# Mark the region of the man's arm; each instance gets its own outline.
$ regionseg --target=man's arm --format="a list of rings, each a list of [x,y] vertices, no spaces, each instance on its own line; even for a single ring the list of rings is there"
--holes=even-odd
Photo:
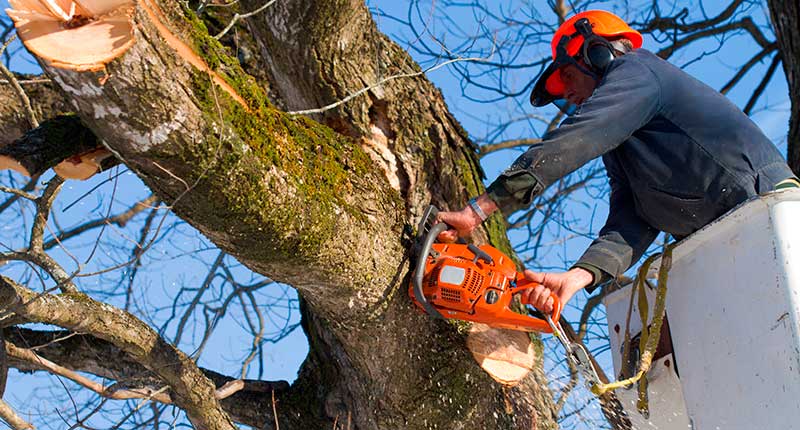
[[[556,181],[577,169],[589,161],[614,149],[659,113],[661,102],[660,84],[655,74],[633,56],[624,56],[614,61],[606,77],[574,115],[563,122],[559,128],[547,134],[539,144],[533,145],[488,187],[487,192],[489,198],[507,215],[530,205],[535,197]]]
[[[594,281],[586,288],[590,294],[597,285],[624,272],[638,260],[657,236],[658,231],[647,223],[636,214],[633,195],[624,173],[617,171],[613,165],[606,162],[611,190],[609,215],[605,225],[599,233],[599,237],[593,242],[574,266],[588,270],[594,275]]]

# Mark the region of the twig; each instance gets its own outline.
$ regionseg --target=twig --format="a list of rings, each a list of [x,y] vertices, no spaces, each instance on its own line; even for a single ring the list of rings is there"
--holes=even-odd
[[[166,404],[172,404],[172,398],[165,392],[169,389],[168,385],[156,390],[145,388],[123,389],[115,390],[113,386],[104,386],[74,371],[57,364],[39,355],[31,349],[21,348],[7,342],[6,347],[8,356],[34,365],[42,369],[70,380],[106,398],[114,400],[147,399]],[[221,400],[229,397],[245,388],[245,380],[232,380],[216,390],[214,394],[215,399]]]
[[[457,58],[449,60],[418,72],[398,74],[384,78],[373,84],[365,87],[349,95],[343,99],[320,108],[287,112],[290,115],[303,115],[321,113],[335,108],[342,105],[376,87],[378,87],[390,81],[403,78],[411,78],[423,75],[428,72],[433,71],[453,63],[460,62],[483,62],[488,61],[492,54],[486,58],[479,58],[475,57],[465,58]]]
[[[78,373],[57,364],[39,355],[33,351],[28,349],[20,348],[10,343],[6,343],[6,349],[9,357],[28,362],[52,373],[68,379],[104,397],[117,400],[123,400],[152,397],[152,399],[163,403],[172,404],[170,397],[166,394],[160,393],[152,393],[150,389],[115,390],[111,387],[106,387]]]
[[[275,397],[274,390],[271,390],[272,401],[272,405],[273,415],[275,423],[275,430],[279,430],[279,423],[277,415],[276,402]]]
[[[781,62],[782,58],[780,54],[776,54],[773,58],[771,63],[762,79],[752,94],[743,111],[745,114],[750,115],[751,111],[758,99],[761,95],[774,74],[777,67]]]
[[[5,65],[0,62],[0,69],[10,83],[22,103],[27,116],[28,121],[32,128],[37,128],[39,124],[33,111],[28,97],[13,74]],[[7,49],[8,45],[16,39],[16,35],[12,35],[4,44],[0,50],[0,56]]]
[[[0,185],[0,191],[11,194],[13,194],[19,197],[27,199],[33,201],[37,201],[38,197],[32,194],[26,192],[22,190],[8,187]]]
[[[271,0],[259,8],[251,12],[243,14],[236,13],[233,18],[225,28],[218,34],[214,38],[218,40],[224,36],[235,24],[239,19],[246,18],[252,16],[261,12],[278,0]]]
[[[541,139],[535,138],[524,138],[518,139],[508,140],[496,143],[483,145],[479,147],[479,154],[481,157],[493,152],[500,151],[498,150],[506,149],[523,146],[529,146],[534,144],[541,143]]]
[[[42,78],[40,79],[18,80],[16,81],[21,85],[27,85],[38,84],[51,83],[52,81],[48,78]],[[13,81],[5,80],[0,80],[0,84],[9,84],[9,83],[13,84]],[[2,52],[0,52],[1,56]]]

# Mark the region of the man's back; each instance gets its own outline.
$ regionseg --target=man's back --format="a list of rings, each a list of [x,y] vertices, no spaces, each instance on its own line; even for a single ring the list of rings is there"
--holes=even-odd
[[[643,82],[622,82],[621,85],[653,85],[654,89],[637,93],[626,91],[627,96],[657,98],[651,101],[617,100],[613,102],[649,105],[651,110],[646,123],[636,129],[624,143],[602,157],[610,173],[631,186],[637,213],[653,227],[680,236],[693,232],[749,197],[772,189],[776,183],[793,175],[773,144],[748,117],[724,96],[676,67],[645,50],[637,50],[616,60],[598,89],[616,79],[630,79],[631,74],[638,74]],[[633,128],[635,124],[625,124],[626,118],[607,118]],[[603,106],[586,106],[607,111]]]

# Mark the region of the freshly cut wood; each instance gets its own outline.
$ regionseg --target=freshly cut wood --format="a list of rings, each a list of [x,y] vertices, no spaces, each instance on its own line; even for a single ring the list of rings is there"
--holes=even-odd
[[[130,48],[134,42],[133,23],[133,13],[134,3],[130,0],[83,0],[76,2],[69,0],[9,0],[10,8],[5,10],[13,20],[20,38],[27,48],[38,57],[43,59],[53,66],[78,71],[93,71],[102,70],[107,63],[121,55]]]
[[[29,177],[31,176],[30,172],[20,163],[16,160],[9,156],[5,155],[0,155],[0,170],[6,170],[10,169]]]
[[[471,327],[467,340],[467,346],[478,363],[493,379],[502,384],[509,386],[515,385],[525,378],[534,366],[535,354],[533,345],[528,334],[520,331],[493,328],[487,325],[476,323]]]
[[[101,165],[102,161],[107,158],[112,156],[111,152],[104,148],[97,148],[97,149],[68,158],[53,167],[56,174],[66,179],[72,179],[85,180],[102,170]]]

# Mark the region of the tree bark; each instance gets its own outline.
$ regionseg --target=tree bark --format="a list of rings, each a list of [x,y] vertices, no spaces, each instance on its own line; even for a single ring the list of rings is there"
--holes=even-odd
[[[796,175],[800,176],[800,4],[793,0],[768,0],[768,4],[779,47],[785,74],[789,88],[789,95],[791,102],[791,114],[787,138],[788,146],[787,160],[790,166]]]
[[[434,321],[418,312],[407,297],[408,244],[402,240],[404,230],[430,201],[444,207],[459,206],[483,189],[475,149],[448,111],[440,93],[422,76],[389,82],[331,111],[313,116],[333,129],[305,117],[288,115],[274,107],[263,90],[206,30],[192,13],[179,9],[179,3],[144,0],[136,3],[135,44],[127,53],[107,66],[108,79],[100,85],[101,75],[46,67],[46,71],[95,135],[181,217],[251,269],[297,288],[303,298],[304,326],[312,348],[298,378],[277,406],[282,428],[331,428],[334,421],[350,420],[357,429],[394,428],[555,428],[552,400],[540,367],[518,387],[504,388],[483,373],[466,350],[463,325]],[[419,69],[402,50],[377,31],[362,1],[318,1],[314,2],[278,2],[249,26],[270,66],[270,86],[276,104],[288,110],[322,106],[373,83],[387,74]],[[476,239],[490,240],[510,253],[501,219],[494,217]],[[287,412],[303,415],[301,421]]]

